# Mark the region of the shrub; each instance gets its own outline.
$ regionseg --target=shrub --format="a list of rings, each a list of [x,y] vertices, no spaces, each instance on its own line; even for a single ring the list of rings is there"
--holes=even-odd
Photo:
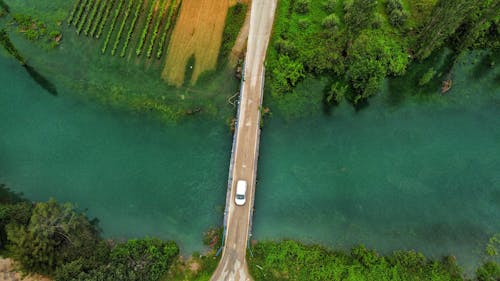
[[[324,3],[323,4],[324,10],[329,13],[333,13],[335,11],[335,7],[337,4],[337,0],[328,0]]]
[[[390,24],[395,27],[399,27],[403,26],[406,22],[408,18],[408,15],[406,11],[405,11],[402,3],[401,0],[388,0],[385,5],[388,18]]]
[[[295,11],[300,14],[305,14],[309,12],[310,0],[297,0],[295,3]]]
[[[19,261],[23,268],[28,271],[49,274],[53,272],[55,268],[65,263],[81,258],[89,257],[93,255],[95,251],[95,247],[98,241],[98,232],[93,224],[91,224],[84,215],[76,213],[72,205],[68,204],[61,205],[57,204],[55,200],[49,200],[48,202],[36,204],[34,208],[28,224],[27,225],[17,224],[9,224],[7,227],[7,236],[10,242],[9,249],[12,253],[15,259]]]
[[[338,17],[334,14],[331,14],[329,15],[323,19],[322,24],[322,26],[326,29],[338,29],[338,26],[340,22]]]
[[[479,281],[493,281],[500,280],[500,267],[497,263],[493,262],[488,262],[484,264],[481,267],[476,270],[476,276],[478,280]]]

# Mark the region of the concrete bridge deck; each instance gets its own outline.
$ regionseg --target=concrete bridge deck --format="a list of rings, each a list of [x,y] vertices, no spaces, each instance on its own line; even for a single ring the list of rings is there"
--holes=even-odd
[[[273,24],[277,0],[252,0],[249,32],[245,62],[244,77],[242,85],[235,137],[232,159],[232,170],[229,183],[231,187],[228,194],[225,218],[225,237],[221,260],[211,279],[215,281],[229,281],[252,280],[249,274],[246,259],[246,254],[253,211],[260,133],[261,106],[263,97],[264,73],[264,62]],[[247,203],[243,206],[238,206],[234,204],[235,190],[237,180],[246,180],[248,184],[247,193]]]

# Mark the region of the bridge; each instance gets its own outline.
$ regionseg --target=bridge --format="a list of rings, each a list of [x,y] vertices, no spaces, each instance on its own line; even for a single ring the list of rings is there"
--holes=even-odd
[[[211,279],[213,281],[235,281],[252,280],[248,270],[246,259],[246,251],[249,241],[252,220],[260,136],[260,123],[264,81],[264,60],[272,29],[277,0],[252,0],[247,50],[240,94],[237,122],[235,130],[228,182],[228,191],[226,201],[226,208],[224,216],[224,232],[222,256],[218,266]],[[246,180],[248,184],[246,205],[236,206],[234,200],[236,190],[235,185],[238,180]]]

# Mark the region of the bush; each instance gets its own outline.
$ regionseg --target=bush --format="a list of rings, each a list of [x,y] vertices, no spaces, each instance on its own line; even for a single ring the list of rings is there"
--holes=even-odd
[[[95,227],[88,221],[86,217],[75,212],[73,206],[70,204],[59,205],[55,200],[50,200],[45,203],[37,203],[34,208],[28,224],[12,223],[6,226],[8,240],[10,241],[9,248],[15,259],[19,261],[24,270],[31,272],[35,272],[45,274],[51,274],[58,266],[70,262],[79,258],[85,258],[94,255],[95,248],[99,240],[98,233]]]
[[[402,3],[401,0],[388,0],[385,6],[388,17],[389,23],[394,27],[403,27],[406,22],[408,18],[408,15],[406,11],[405,11]]]
[[[303,30],[305,30],[309,27],[311,22],[310,21],[309,19],[302,18],[298,20],[298,27]]]
[[[337,0],[328,0],[324,3],[323,4],[324,10],[328,13],[333,13],[337,4]]]
[[[295,3],[295,11],[300,14],[305,14],[309,12],[310,7],[310,0],[297,0]]]
[[[478,280],[479,281],[495,281],[500,280],[500,266],[496,263],[492,262],[488,262],[484,264],[481,267],[476,270],[476,276]]]
[[[360,32],[365,29],[369,28],[373,21],[373,17],[377,6],[377,0],[352,0],[344,2],[344,9],[345,13],[344,18],[345,23],[348,30],[348,35],[352,37],[356,36]]]
[[[322,26],[326,29],[338,29],[338,28],[340,21],[338,17],[334,14],[332,13],[323,19],[322,24]]]

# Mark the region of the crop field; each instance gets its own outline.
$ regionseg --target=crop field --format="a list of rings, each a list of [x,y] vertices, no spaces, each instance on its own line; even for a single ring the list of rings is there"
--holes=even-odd
[[[184,83],[186,66],[192,68],[191,83],[195,83],[201,73],[215,69],[217,65],[217,60],[222,41],[222,36],[225,24],[226,16],[229,8],[236,1],[208,0],[184,0],[179,15],[175,28],[173,31],[168,54],[162,76],[168,83],[179,86]],[[194,58],[194,65],[187,65],[192,59]]]
[[[100,40],[102,54],[124,57],[131,56],[144,57],[148,59],[161,59],[166,52],[170,36],[172,32],[182,0],[76,0],[74,5],[68,16],[67,23],[75,28],[77,34]]]

